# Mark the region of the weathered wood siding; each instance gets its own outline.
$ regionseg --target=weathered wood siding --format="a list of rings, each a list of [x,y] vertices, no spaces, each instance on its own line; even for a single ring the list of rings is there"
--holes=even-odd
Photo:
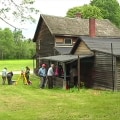
[[[38,36],[38,38],[36,42],[36,54],[39,55],[39,58],[37,59],[36,60],[36,69],[38,70],[39,67],[42,62],[42,61],[39,60],[39,59],[40,57],[44,57],[54,55],[54,38],[51,34],[48,28],[44,22],[43,22],[41,26],[41,28],[40,32]]]
[[[120,90],[120,58],[117,58],[116,61],[117,61],[116,64],[116,89],[119,90]]]
[[[78,54],[76,55],[81,54],[89,54],[87,55],[94,53],[85,45],[86,44],[82,41],[79,45],[74,54]]]
[[[113,89],[113,80],[114,82],[113,78],[115,78],[114,74],[115,72],[115,68],[114,70],[116,62],[115,62],[113,58],[113,64],[112,61],[112,56],[109,54],[105,54],[100,52],[96,52],[95,55],[95,62],[94,71],[95,69],[94,78],[94,87],[96,88],[109,89]],[[112,63],[113,65],[113,70],[112,67]]]
[[[42,57],[51,56],[49,55],[54,55],[54,38],[51,34],[48,28],[44,22],[43,21],[41,28],[38,38],[36,43],[37,49],[37,53]]]

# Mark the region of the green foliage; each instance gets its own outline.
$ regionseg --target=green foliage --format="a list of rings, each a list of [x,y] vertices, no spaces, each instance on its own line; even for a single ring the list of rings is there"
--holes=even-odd
[[[92,0],[90,4],[93,6],[97,6],[101,11],[102,15],[103,13],[103,18],[106,19],[108,19],[112,22],[117,26],[120,27],[120,8],[119,4],[117,0]]]
[[[76,7],[74,7],[68,10],[67,15],[67,17],[76,17],[76,13],[80,13],[82,14],[82,18],[88,18],[93,17],[99,19],[103,18],[104,19],[108,19],[118,27],[120,28],[120,6],[117,0],[91,0],[90,4],[89,5],[85,5]]]
[[[68,10],[67,13],[67,17],[74,18],[75,17],[77,13],[81,13],[82,11],[82,7],[78,6],[80,7],[74,7]]]
[[[23,38],[22,31],[18,30],[16,30],[12,32],[10,29],[6,28],[4,30],[0,29],[0,37],[1,35],[0,40],[0,59],[27,59],[32,58],[32,57],[35,53],[35,43],[31,42],[33,41],[28,39],[27,41],[24,37]]]
[[[82,18],[88,18],[92,17],[97,18],[102,18],[103,17],[101,11],[98,7],[89,5],[83,5],[85,6],[76,7],[69,9],[67,13],[67,17],[76,17],[76,14],[79,13],[82,15]]]

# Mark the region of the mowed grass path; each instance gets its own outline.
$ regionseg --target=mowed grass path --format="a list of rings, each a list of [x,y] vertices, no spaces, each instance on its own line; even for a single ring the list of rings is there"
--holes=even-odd
[[[17,85],[1,85],[0,83],[0,120],[120,120],[120,92],[105,91],[88,89],[79,89],[81,90],[75,89],[65,90],[61,88],[47,89],[48,88],[43,89],[39,89],[39,77],[34,75],[35,74],[31,74],[30,76],[31,82],[32,80],[32,85],[24,85],[22,79],[19,80]],[[14,79],[18,80],[19,76],[20,75],[14,75]]]

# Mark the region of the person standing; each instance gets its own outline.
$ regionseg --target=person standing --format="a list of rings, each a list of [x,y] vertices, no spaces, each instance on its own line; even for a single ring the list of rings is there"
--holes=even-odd
[[[47,73],[48,83],[48,87],[49,89],[53,88],[53,84],[54,76],[54,64],[51,64],[51,68],[50,66]]]
[[[40,76],[40,88],[42,88],[42,90],[45,86],[46,81],[46,77],[47,73],[46,66],[45,64],[42,64],[42,66],[39,70],[38,72],[38,76]]]
[[[11,71],[12,72],[8,72],[7,75],[8,85],[11,85],[12,83],[13,72]]]
[[[27,66],[26,65],[25,77],[27,81],[27,84],[31,85],[29,84],[31,84],[30,77],[29,78],[30,74],[30,68]]]
[[[2,81],[3,79],[2,83],[4,86],[6,81],[7,75],[7,68],[5,67],[2,71]]]
[[[76,66],[73,66],[70,71],[71,76],[71,80],[72,79],[74,83],[74,87],[77,87],[78,85],[78,72]]]

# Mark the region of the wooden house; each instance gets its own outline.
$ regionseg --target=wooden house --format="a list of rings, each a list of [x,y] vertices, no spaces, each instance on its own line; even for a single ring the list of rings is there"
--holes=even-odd
[[[116,37],[120,36],[120,30],[113,25],[110,21],[106,19],[102,20],[88,19],[83,19],[79,17],[73,18],[62,17],[54,16],[47,15],[41,14],[39,19],[37,27],[34,35],[33,42],[36,42],[36,56],[35,54],[36,61],[36,65],[35,70],[39,70],[38,69],[43,61],[40,60],[41,57],[54,56],[54,55],[69,54],[74,44],[79,36],[88,36],[92,37],[97,36],[101,36],[108,37],[106,36],[112,37]],[[95,26],[96,23],[96,28]]]
[[[111,58],[110,61],[114,59],[113,54],[109,54],[106,52],[100,51],[100,49],[104,49],[101,44],[105,44],[101,41],[115,40],[116,41],[120,36],[120,30],[108,20],[106,19],[101,20],[90,18],[92,19],[72,18],[62,17],[46,15],[41,14],[40,17],[36,30],[34,35],[33,42],[36,42],[36,56],[35,54],[36,62],[36,66],[35,71],[36,73],[42,62],[49,64],[52,62],[53,63],[63,63],[64,75],[60,81],[62,82],[61,86],[66,86],[67,84],[67,76],[69,73],[70,65],[75,64],[79,67],[78,62],[78,55],[80,58],[80,66],[79,77],[80,81],[84,82],[86,87],[102,87],[107,88],[107,87],[111,89],[120,89],[116,86],[117,87],[114,86],[120,83],[117,81],[114,80],[114,82],[118,82],[113,84],[106,79],[108,81],[100,81],[100,79],[104,78],[102,73],[98,71],[96,71],[98,66],[97,62],[98,58],[98,53],[104,53],[105,55],[102,54],[105,58],[102,58],[106,60],[106,61],[102,61],[106,69],[107,61],[107,55],[110,55]],[[115,68],[113,64],[114,64],[114,62],[109,62],[112,66],[112,72],[110,70],[109,74],[112,73],[112,79],[111,77],[110,81],[113,81],[113,77],[115,74],[113,75]],[[102,48],[98,49],[97,50],[98,44],[99,42]],[[90,47],[88,42],[86,43],[87,40],[91,42]],[[93,44],[94,40],[98,41],[97,43]],[[92,45],[96,48],[96,50],[92,49]],[[107,84],[111,84],[112,85],[107,85]],[[109,65],[108,66],[111,68]],[[103,72],[102,68],[101,69]]]
[[[89,62],[90,69],[87,69],[84,71],[84,68],[85,66],[82,65],[85,63],[86,65],[85,61],[83,64],[81,61],[81,71],[83,71],[83,73],[81,72],[81,76],[83,76],[83,81],[89,83],[87,82],[92,81],[92,87],[94,88],[105,89],[120,90],[120,38],[112,38],[98,37],[93,38],[87,37],[80,37],[73,48],[71,52],[72,54],[81,55],[89,54],[91,51],[94,52],[94,57],[92,60],[92,64],[91,66]],[[86,59],[87,61],[87,58]]]

